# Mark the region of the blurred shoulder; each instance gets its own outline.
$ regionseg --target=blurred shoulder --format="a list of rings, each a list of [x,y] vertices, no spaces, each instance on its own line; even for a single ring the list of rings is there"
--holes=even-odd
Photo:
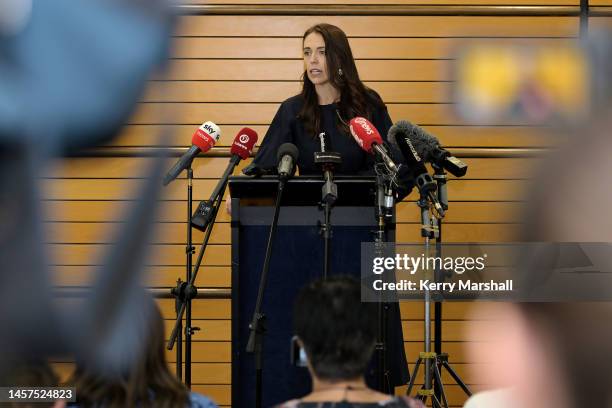
[[[382,407],[395,408],[426,408],[422,401],[407,397],[402,396],[400,397],[396,397],[386,402],[381,404]]]
[[[189,397],[190,403],[189,407],[192,408],[217,408],[217,406],[213,401],[206,397],[200,394],[192,392],[190,392]]]
[[[514,400],[512,391],[508,389],[495,389],[497,390],[492,390],[480,392],[473,395],[466,401],[464,408],[486,408],[490,407],[503,408],[511,408],[521,405],[516,401]]]
[[[300,400],[299,399],[295,399],[293,400],[287,401],[281,404],[276,406],[275,408],[296,408],[299,406],[300,402]]]

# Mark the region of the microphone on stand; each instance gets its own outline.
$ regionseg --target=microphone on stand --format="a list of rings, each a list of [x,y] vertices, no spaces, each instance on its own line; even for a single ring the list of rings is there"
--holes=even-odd
[[[279,176],[281,181],[285,181],[289,178],[293,176],[295,172],[295,168],[299,154],[299,150],[294,144],[290,143],[283,143],[279,148],[277,153],[278,171]]]
[[[336,202],[338,198],[338,189],[336,184],[333,180],[333,172],[336,166],[340,166],[342,163],[341,155],[337,152],[329,151],[329,143],[325,132],[319,133],[321,151],[314,153],[314,162],[321,166],[325,182],[322,187],[321,194],[321,205],[324,211],[324,221],[319,223],[320,227],[320,232],[324,239],[324,268],[323,277],[325,280],[330,273],[331,267],[330,245],[331,233],[331,208]]]
[[[446,149],[442,148],[438,139],[420,127],[407,121],[401,121],[407,129],[408,135],[416,151],[423,157],[424,161],[429,162],[441,168],[443,168],[456,177],[463,177],[466,173],[468,168],[467,164],[451,154]]]
[[[262,311],[262,307],[269,270],[273,244],[278,224],[279,215],[284,186],[288,178],[293,176],[299,153],[298,149],[293,143],[285,143],[279,147],[277,154],[279,181],[273,216],[267,243],[262,270],[260,278],[257,298],[251,321],[249,325],[249,336],[246,347],[246,352],[250,354],[255,354],[255,407],[260,408],[262,405],[263,363],[263,344],[265,332],[265,324],[266,316]]]
[[[329,150],[329,145],[327,136],[325,132],[321,132],[318,137],[320,138],[320,151],[314,153],[314,162],[321,166],[325,182],[322,188],[322,203],[331,205],[334,204],[338,197],[337,186],[333,181],[333,172],[336,166],[340,166],[342,163],[342,159],[340,154]]]
[[[353,137],[360,147],[367,152],[374,155],[384,162],[385,165],[391,173],[397,174],[399,167],[391,158],[389,153],[383,144],[383,141],[377,129],[366,119],[362,117],[356,117],[350,120],[349,125],[350,131]]]
[[[188,149],[168,172],[163,180],[164,187],[177,178],[180,173],[189,166],[194,158],[201,152],[206,152],[212,148],[219,139],[221,132],[219,127],[214,122],[207,121],[198,128],[192,137],[192,147]]]
[[[424,164],[424,160],[418,152],[413,144],[410,136],[413,129],[408,121],[399,121],[389,129],[388,140],[393,144],[398,147],[405,159],[408,166],[415,173],[415,183],[421,195],[427,197],[433,205],[440,218],[444,217],[444,210],[438,199],[434,193],[437,188],[436,184],[428,172]]]
[[[258,139],[257,133],[252,129],[245,127],[239,131],[235,137],[230,150],[231,156],[230,162],[209,199],[201,202],[198,206],[191,219],[192,226],[199,230],[204,231],[212,218],[214,203],[225,188],[229,177],[233,172],[235,167],[240,161],[248,158],[252,152],[254,146]]]

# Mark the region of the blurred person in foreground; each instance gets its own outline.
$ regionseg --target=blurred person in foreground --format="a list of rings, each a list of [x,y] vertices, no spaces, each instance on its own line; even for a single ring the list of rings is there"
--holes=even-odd
[[[361,303],[360,283],[355,278],[338,276],[313,282],[301,290],[294,304],[294,328],[300,345],[305,352],[313,385],[311,393],[302,398],[283,403],[277,408],[378,407],[394,408],[401,407],[423,407],[419,401],[406,398],[395,398],[369,388],[365,383],[364,376],[374,350],[377,327],[377,305],[373,303]]]
[[[159,408],[165,407],[216,408],[215,404],[207,398],[194,392],[190,392],[170,371],[165,356],[165,343],[163,319],[159,309],[156,304],[152,304],[151,313],[141,337],[142,353],[133,366],[121,372],[105,376],[100,375],[97,369],[79,363],[69,383],[76,388],[77,403],[69,406],[106,408],[115,407],[144,407]]]
[[[149,247],[143,237],[150,236],[161,187],[162,157],[156,158],[148,172],[144,174],[134,202],[126,208],[121,226],[104,247],[87,260],[89,265],[96,265],[92,278],[92,290],[87,292],[83,306],[78,308],[65,308],[53,287],[56,254],[76,255],[71,250],[60,250],[48,240],[49,228],[44,219],[54,211],[48,205],[48,183],[44,180],[55,171],[58,157],[96,147],[113,139],[133,113],[151,77],[162,74],[170,53],[170,39],[177,19],[166,0],[90,0],[81,2],[68,0],[0,0],[0,175],[0,320],[3,332],[0,338],[0,376],[11,371],[14,365],[26,359],[55,357],[99,360],[111,368],[123,366],[140,348],[140,343],[132,340],[136,335],[131,321],[141,310],[144,291],[140,284]],[[64,182],[57,190],[61,196],[67,191]]]
[[[492,303],[478,309],[471,318],[482,322],[472,325],[470,337],[479,341],[468,343],[469,361],[484,360],[495,364],[474,364],[474,374],[479,378],[486,378],[491,386],[506,389],[475,395],[466,403],[465,408],[503,408],[507,407],[546,408],[612,407],[612,292],[611,284],[607,302]],[[530,242],[604,243],[612,243],[612,218],[608,215],[612,204],[612,191],[609,180],[612,175],[612,103],[598,110],[598,115],[566,144],[545,161],[541,171],[534,180],[537,188],[531,198],[524,239]],[[537,265],[528,269],[532,279],[546,279],[548,273],[555,267],[557,259],[537,259]],[[602,255],[598,262],[609,269],[599,271],[610,273],[609,267],[612,263],[612,251]],[[587,286],[598,270],[582,272],[581,281]],[[608,68],[612,68],[612,59],[608,58]],[[484,324],[483,318],[495,319]],[[581,288],[569,288],[575,293]]]
[[[47,361],[37,359],[35,360],[26,360],[12,363],[10,371],[0,379],[0,387],[9,387],[13,388],[20,387],[34,389],[38,389],[42,387],[59,387],[59,378]],[[65,401],[57,401],[53,402],[0,402],[0,408],[63,408],[67,405]]]

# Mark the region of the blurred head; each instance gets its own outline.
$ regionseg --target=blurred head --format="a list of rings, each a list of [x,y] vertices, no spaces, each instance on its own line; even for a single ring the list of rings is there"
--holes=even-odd
[[[105,375],[101,376],[94,368],[81,364],[77,364],[77,368],[73,376],[72,382],[76,388],[79,405],[83,407],[97,406],[103,402],[105,407],[141,406],[154,407],[169,407],[186,406],[188,398],[187,390],[175,377],[169,370],[165,356],[164,331],[163,320],[158,307],[154,303],[150,318],[146,327],[146,332],[142,332],[142,341],[143,353],[126,372]]]
[[[302,96],[304,100],[304,106],[299,116],[305,123],[306,129],[314,138],[320,131],[320,116],[318,108],[319,104],[317,92],[317,86],[331,85],[339,92],[338,111],[344,122],[348,122],[352,117],[361,116],[371,119],[368,107],[368,90],[360,79],[347,36],[340,28],[329,24],[318,24],[305,31],[303,38],[303,50],[304,66]],[[338,126],[348,134],[348,126],[340,122]],[[372,103],[383,105],[381,99],[376,97]]]
[[[514,386],[518,406],[526,408],[563,408],[612,406],[612,324],[612,302],[550,302],[546,303],[502,303],[477,306],[478,314],[473,320],[470,337],[487,343],[469,342],[471,359],[485,359],[493,365],[475,365],[478,378],[494,379],[493,387]],[[608,212],[612,204],[612,193],[609,187],[609,178],[612,173],[612,140],[609,136],[612,123],[609,116],[596,122],[543,162],[541,171],[534,178],[536,187],[529,203],[529,215],[525,221],[526,228],[524,236],[527,241],[546,242],[612,242],[612,225]],[[529,274],[547,275],[546,266],[529,270]],[[494,320],[484,322],[483,313]],[[539,264],[546,265],[551,263],[538,259]],[[588,272],[583,279],[590,279]]]
[[[294,304],[294,328],[307,356],[311,372],[317,379],[331,381],[352,380],[362,377],[366,370],[374,348],[377,324],[377,309],[375,303],[361,303],[360,283],[351,277],[332,277],[325,280],[315,281],[301,290]]]

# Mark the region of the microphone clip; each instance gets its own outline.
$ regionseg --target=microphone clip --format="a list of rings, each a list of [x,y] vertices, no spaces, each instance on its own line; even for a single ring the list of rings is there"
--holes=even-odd
[[[415,182],[421,196],[421,201],[430,202],[434,211],[436,218],[441,219],[445,216],[445,212],[437,197],[436,198],[437,185],[429,173],[424,173],[416,177]]]
[[[373,167],[376,175],[376,218],[385,222],[391,222],[393,217],[393,210],[395,203],[395,196],[394,187],[396,183],[395,179],[396,173],[390,172],[387,166],[383,163],[379,163]]]
[[[203,232],[211,221],[214,213],[214,206],[212,200],[205,200],[200,202],[198,206],[191,219],[191,223],[193,227]]]
[[[314,162],[319,165],[320,165],[324,173],[325,182],[322,188],[322,205],[328,204],[333,205],[336,201],[338,197],[337,185],[333,181],[333,172],[336,166],[341,164],[342,161],[340,153],[334,152],[314,152]]]

